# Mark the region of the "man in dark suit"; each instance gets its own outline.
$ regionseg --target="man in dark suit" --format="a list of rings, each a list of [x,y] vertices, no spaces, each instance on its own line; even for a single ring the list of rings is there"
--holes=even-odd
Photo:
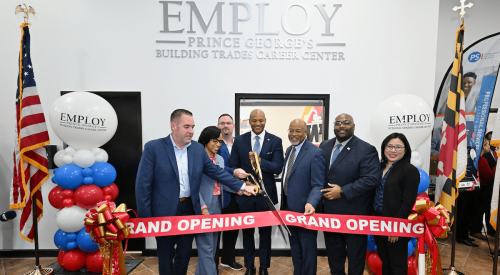
[[[275,204],[278,202],[276,185],[274,175],[281,173],[283,164],[283,152],[282,139],[269,133],[264,130],[266,122],[265,114],[262,110],[256,109],[250,113],[249,123],[251,127],[252,131],[236,137],[233,146],[229,165],[233,168],[241,167],[244,171],[253,173],[250,160],[254,158],[252,151],[257,152],[259,157],[263,183],[271,201]],[[271,248],[271,227],[259,227],[260,240],[259,247],[259,256],[260,262],[259,275],[268,274],[267,268],[270,268]],[[245,275],[252,275],[256,274],[256,269],[254,264],[255,256],[255,243],[254,236],[255,228],[243,229],[244,264],[247,269]],[[263,196],[239,196],[235,198],[241,213],[266,211],[270,210]]]
[[[230,157],[234,140],[233,136],[234,126],[233,118],[228,114],[222,114],[218,120],[218,128],[221,129],[222,137],[224,142],[217,153],[224,159],[224,169],[233,175],[235,169],[230,167]],[[221,266],[228,267],[234,270],[242,270],[243,266],[235,261],[235,247],[239,231],[240,230],[227,230],[229,231],[219,232],[219,240],[222,234],[222,251]],[[231,193],[225,190],[223,192],[224,199],[222,209],[222,214],[231,214],[240,213],[238,205],[236,202],[237,193]],[[215,261],[217,267],[219,263],[220,251],[218,244],[216,251]]]
[[[372,202],[374,191],[381,181],[381,171],[377,151],[373,146],[354,136],[355,125],[352,116],[344,113],[336,117],[334,124],[334,130],[335,138],[321,143],[320,148],[325,151],[326,159],[326,179],[324,193],[324,212],[328,214],[361,215],[370,215],[372,211]],[[361,275],[364,271],[367,243],[367,235],[332,233],[324,232],[325,242],[331,274],[345,274],[345,260],[348,256],[348,275]]]
[[[136,196],[138,217],[142,218],[172,216],[201,215],[201,207],[199,197],[201,174],[205,174],[232,189],[253,193],[253,186],[247,186],[239,180],[233,177],[223,169],[213,163],[205,151],[204,147],[196,141],[192,141],[194,122],[191,112],[181,109],[173,111],[170,119],[172,134],[164,138],[150,141],[145,144],[136,179]],[[160,275],[178,274],[186,275],[192,247],[193,235],[182,235],[178,236],[156,237]],[[240,169],[235,172],[240,179],[248,175]]]
[[[309,215],[313,214],[322,197],[321,190],[324,184],[325,178],[325,153],[306,139],[307,134],[306,123],[300,119],[295,119],[290,123],[288,131],[288,137],[292,145],[287,149],[282,179],[282,192],[281,209],[288,210]],[[311,275],[316,274],[317,268],[317,231],[293,226],[289,226],[291,234],[289,238],[291,248],[292,260],[294,267],[294,275]]]

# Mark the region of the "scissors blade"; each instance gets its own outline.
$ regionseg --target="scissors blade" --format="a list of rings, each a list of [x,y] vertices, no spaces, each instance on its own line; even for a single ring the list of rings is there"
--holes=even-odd
[[[279,212],[277,210],[272,202],[269,197],[266,191],[264,189],[262,193],[262,194],[264,197],[268,206],[275,216],[281,221],[282,225],[286,230],[289,235],[291,235],[291,233],[288,227],[285,223]],[[284,239],[285,237],[282,231]],[[279,228],[281,226],[280,224]],[[281,227],[280,230],[281,232]],[[286,242],[286,239],[285,240]]]

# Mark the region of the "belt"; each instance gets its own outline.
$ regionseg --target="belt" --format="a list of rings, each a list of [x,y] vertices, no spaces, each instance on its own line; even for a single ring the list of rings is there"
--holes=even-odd
[[[179,201],[183,202],[191,199],[189,198],[191,197],[181,197],[183,198],[179,198]]]

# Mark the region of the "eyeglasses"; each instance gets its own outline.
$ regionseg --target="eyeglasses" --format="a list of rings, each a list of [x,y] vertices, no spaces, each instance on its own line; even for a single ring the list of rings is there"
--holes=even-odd
[[[335,126],[339,126],[343,125],[347,126],[351,124],[352,122],[353,121],[346,120],[344,121],[335,121],[334,124]]]
[[[225,125],[228,125],[229,126],[233,124],[232,122],[221,122],[217,124],[223,126]]]
[[[386,145],[386,147],[385,147],[387,151],[390,151],[394,149],[399,152],[403,150],[406,147],[399,145],[394,146],[392,145]]]
[[[287,130],[288,134],[294,134],[292,133],[301,134],[302,132],[302,130],[299,130],[289,129]]]
[[[223,140],[213,139],[211,140],[215,143],[218,143],[222,145],[224,141]]]

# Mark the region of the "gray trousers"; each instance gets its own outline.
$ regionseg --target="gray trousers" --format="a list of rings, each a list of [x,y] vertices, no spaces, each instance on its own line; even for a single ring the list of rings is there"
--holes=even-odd
[[[198,275],[212,275],[217,274],[216,267],[214,260],[217,245],[218,237],[218,232],[211,232],[207,233],[197,234],[195,238],[197,247],[198,255],[198,261],[195,274]],[[210,205],[206,207],[211,215],[216,214],[221,214],[221,196],[219,195],[217,196],[213,196]]]

